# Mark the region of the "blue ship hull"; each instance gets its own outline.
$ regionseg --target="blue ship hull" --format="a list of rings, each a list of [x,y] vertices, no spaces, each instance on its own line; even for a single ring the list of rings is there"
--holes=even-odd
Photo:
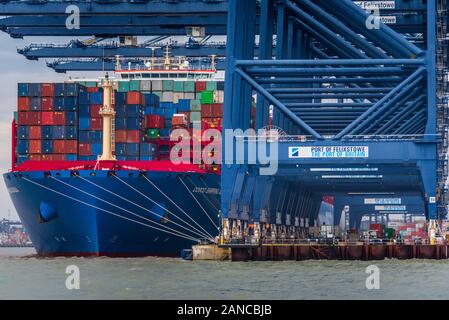
[[[147,172],[144,177],[137,171],[117,171],[114,176],[106,171],[84,170],[78,172],[79,177],[74,175],[69,171],[50,171],[17,172],[4,174],[4,179],[14,205],[38,253],[44,256],[119,256],[123,257],[142,256],[179,256],[182,249],[190,248],[194,244],[210,235],[214,237],[218,235],[220,196],[220,176],[212,174],[156,172]]]

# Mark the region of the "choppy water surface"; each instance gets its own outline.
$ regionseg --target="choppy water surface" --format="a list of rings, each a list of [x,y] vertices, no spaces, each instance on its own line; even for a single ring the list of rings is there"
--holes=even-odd
[[[29,249],[0,249],[0,299],[449,299],[449,261],[429,261],[411,260],[407,261],[389,260],[377,262],[325,261],[283,262],[250,262],[244,263],[222,262],[190,262],[177,259],[153,258],[125,259],[95,258],[40,258],[30,255],[34,252]],[[366,276],[366,267],[375,263],[381,270],[380,290],[367,290],[365,286]],[[80,290],[66,290],[66,268],[69,264],[79,266],[81,279]]]

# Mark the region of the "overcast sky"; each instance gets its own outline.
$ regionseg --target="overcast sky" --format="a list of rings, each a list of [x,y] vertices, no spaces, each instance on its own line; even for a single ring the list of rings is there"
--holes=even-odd
[[[1,68],[0,83],[0,99],[1,103],[0,122],[0,167],[1,173],[7,172],[11,167],[11,123],[13,116],[13,112],[17,107],[17,82],[55,82],[62,81],[68,78],[68,74],[59,74],[47,67],[44,60],[38,61],[29,61],[23,56],[17,53],[17,49],[33,42],[55,42],[54,38],[52,39],[40,38],[12,39],[6,33],[0,32],[0,64]],[[0,219],[4,217],[17,218],[16,212],[5,187],[2,176],[0,184]],[[64,42],[67,40],[60,37],[57,42]]]

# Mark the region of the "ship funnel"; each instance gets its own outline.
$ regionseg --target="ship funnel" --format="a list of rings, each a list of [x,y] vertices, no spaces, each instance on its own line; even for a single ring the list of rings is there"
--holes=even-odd
[[[105,77],[101,84],[103,89],[103,106],[99,113],[103,119],[103,139],[102,154],[99,159],[101,161],[115,161],[114,149],[115,125],[115,112],[112,101],[113,101],[113,82],[109,79],[109,75],[107,73]]]

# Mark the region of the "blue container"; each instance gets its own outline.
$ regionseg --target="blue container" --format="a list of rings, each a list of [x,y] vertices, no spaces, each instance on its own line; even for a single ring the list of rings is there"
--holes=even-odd
[[[129,156],[139,156],[139,144],[137,143],[128,143],[126,147],[126,155]]]
[[[127,159],[127,157],[125,156],[116,156],[117,160],[122,161],[126,161]]]
[[[18,83],[18,95],[21,96],[27,96],[29,95],[29,91],[28,84],[26,83]]]
[[[29,155],[25,155],[19,154],[17,158],[17,163],[20,164],[24,162],[29,160]]]
[[[40,97],[41,95],[41,84],[39,83],[31,83],[29,84],[28,85],[28,90],[29,96],[34,97]]]
[[[78,138],[78,134],[77,131],[78,131],[76,126],[67,126],[65,129],[66,140],[67,139],[74,140]]]
[[[67,111],[76,111],[77,107],[77,101],[76,97],[65,97],[64,100],[64,110]]]
[[[127,105],[126,110],[127,117],[138,117],[142,115],[143,114],[142,110],[142,106],[140,105]]]
[[[90,104],[89,93],[87,92],[80,92],[78,96],[78,100],[79,104],[83,104],[87,105]]]
[[[126,113],[127,115],[126,108],[127,110],[126,106],[127,105],[121,104],[115,106],[116,116],[116,118],[126,118]]]
[[[67,111],[65,114],[66,125],[70,126],[73,125],[77,125],[77,113],[73,111]]]
[[[79,131],[79,139],[78,139],[80,143],[90,143],[89,131]]]
[[[79,109],[78,111],[79,117],[86,117],[84,118],[90,117],[90,106],[87,104],[81,104],[79,105]]]
[[[96,104],[98,105],[103,103],[102,94],[103,96],[102,92],[94,92],[89,94],[90,104]]]
[[[43,139],[51,139],[53,135],[53,127],[51,126],[42,126],[41,132],[42,138]]]
[[[93,155],[101,155],[102,153],[102,144],[100,143],[93,143],[91,146],[91,151]]]
[[[125,105],[127,100],[127,92],[116,92],[115,95],[115,104],[118,105]]]
[[[79,129],[82,130],[89,130],[90,128],[90,118],[84,117],[80,117],[79,120]]]
[[[168,118],[165,118],[164,125],[165,128],[171,128],[172,126],[172,118],[166,119]]]
[[[28,154],[29,152],[29,141],[27,140],[19,140],[18,143],[17,148],[17,152],[20,154]]]
[[[64,90],[64,83],[55,83],[54,86],[54,96],[57,97],[63,97],[65,93]]]
[[[115,121],[115,126],[116,130],[127,130],[127,118],[116,118]]]
[[[156,145],[151,143],[141,143],[140,146],[140,156],[153,156],[157,149],[156,150]]]
[[[126,160],[129,161],[139,161],[139,157],[137,156],[128,156],[130,155],[126,156]]]
[[[174,107],[174,103],[170,102],[160,102],[160,108],[172,108]]]
[[[188,99],[181,99],[178,101],[177,108],[179,112],[190,112],[190,100]]]
[[[77,96],[78,88],[78,84],[74,83],[66,83],[65,86],[65,96],[68,97],[73,97]]]
[[[89,131],[89,136],[90,142],[95,143],[102,143],[102,131]]]
[[[52,135],[52,139],[57,140],[65,139],[66,133],[65,126],[54,126],[53,129]]]
[[[79,156],[79,160],[82,161],[90,161],[91,159],[90,158],[92,157],[88,156]]]
[[[33,111],[40,111],[41,109],[41,98],[39,97],[31,97],[30,100],[30,110]]]
[[[144,156],[140,155],[139,160],[142,161],[152,161],[155,159],[151,156]]]
[[[176,108],[167,108],[162,110],[164,110],[164,117],[167,118],[172,118],[174,114],[176,114],[178,112]]]
[[[126,126],[125,130],[137,130],[141,129],[141,126],[142,122],[140,117],[127,117],[126,120]]]
[[[166,137],[170,136],[170,129],[165,128],[160,130],[160,134],[162,137]]]
[[[165,109],[161,108],[156,108],[153,110],[153,114],[158,115],[165,117]]]
[[[217,90],[219,90],[224,91],[224,87],[225,85],[223,81],[219,81],[218,83],[217,81]]]
[[[63,111],[64,109],[64,98],[62,97],[55,97],[54,100],[54,110],[57,111]]]
[[[152,107],[156,107],[159,106],[160,102],[160,97],[154,94],[144,94],[145,98],[146,106]]]
[[[126,156],[126,143],[116,143],[115,148],[115,154],[118,156]]]
[[[27,126],[19,126],[18,129],[18,135],[19,139],[28,139],[29,137],[29,127]]]
[[[150,115],[154,114],[154,109],[156,108],[149,106],[147,106],[146,108],[145,106],[144,115]]]
[[[77,161],[77,154],[66,154],[66,158],[65,156],[66,161]]]
[[[52,154],[53,152],[53,141],[51,140],[42,140],[42,153],[45,154]]]

